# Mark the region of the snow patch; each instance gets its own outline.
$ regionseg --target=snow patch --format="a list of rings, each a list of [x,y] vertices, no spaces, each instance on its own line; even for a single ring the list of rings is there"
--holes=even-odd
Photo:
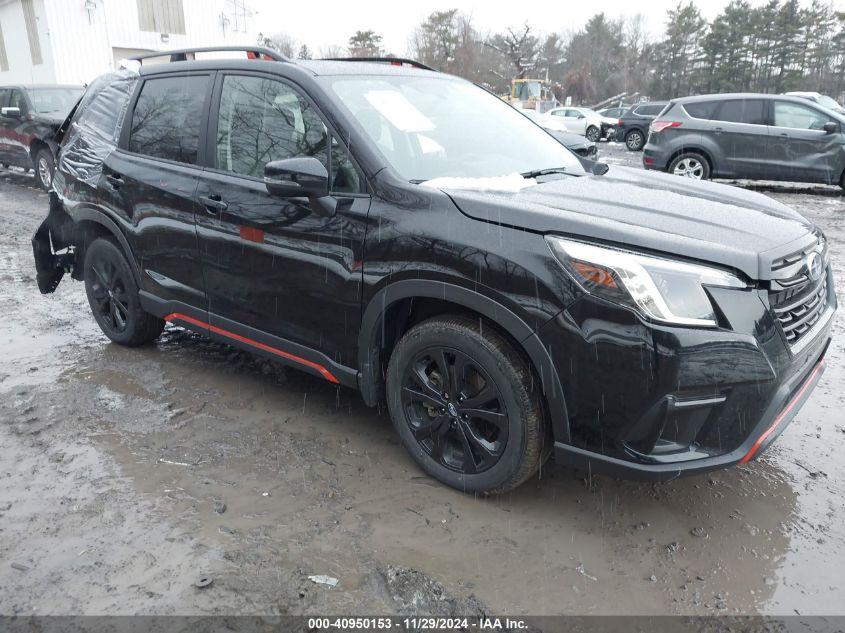
[[[442,189],[484,191],[506,193],[516,193],[526,188],[537,185],[537,181],[532,178],[526,179],[518,173],[513,173],[505,176],[472,178],[468,177],[440,177],[423,182],[421,186]]]

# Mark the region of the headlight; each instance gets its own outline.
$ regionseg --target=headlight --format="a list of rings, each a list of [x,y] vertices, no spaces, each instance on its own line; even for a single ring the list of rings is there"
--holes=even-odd
[[[554,255],[587,291],[615,302],[631,306],[648,318],[667,323],[696,326],[717,326],[717,321],[713,306],[704,288],[708,286],[736,288],[747,288],[747,284],[735,275],[719,269],[656,257],[647,256],[607,247],[602,247],[547,235],[547,241]]]

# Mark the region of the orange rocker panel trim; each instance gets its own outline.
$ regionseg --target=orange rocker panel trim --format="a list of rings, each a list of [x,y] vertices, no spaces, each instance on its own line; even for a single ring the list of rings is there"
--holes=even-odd
[[[237,334],[202,321],[181,313],[173,313],[163,317],[166,322],[179,321],[191,324],[214,333],[240,342],[294,362],[298,364],[306,366],[316,371],[324,378],[332,383],[339,384],[339,380],[327,369],[322,365],[252,339]]]

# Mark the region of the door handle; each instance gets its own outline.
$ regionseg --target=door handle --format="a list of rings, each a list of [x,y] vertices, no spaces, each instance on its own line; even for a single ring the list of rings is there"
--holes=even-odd
[[[208,196],[200,196],[199,200],[205,207],[208,213],[213,214],[224,211],[228,208],[228,203],[224,202],[219,194],[212,194]]]
[[[723,128],[721,127],[716,127],[715,126],[714,131],[716,134],[720,134],[723,132]]]
[[[117,189],[124,184],[124,180],[120,174],[107,174],[106,179],[113,188]]]

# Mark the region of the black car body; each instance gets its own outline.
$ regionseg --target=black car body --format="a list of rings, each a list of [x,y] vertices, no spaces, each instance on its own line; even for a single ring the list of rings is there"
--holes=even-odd
[[[440,480],[466,491],[506,491],[532,475],[551,451],[564,463],[631,477],[665,479],[747,461],[757,455],[781,432],[819,379],[836,305],[826,243],[819,229],[784,205],[750,191],[569,158],[501,101],[457,78],[402,65],[330,61],[271,61],[269,52],[255,51],[256,60],[172,62],[95,81],[66,127],[48,218],[32,240],[40,289],[51,293],[66,269],[84,282],[95,317],[109,338],[132,346],[154,339],[167,321],[295,366],[331,382],[358,390],[372,406],[386,399],[401,440],[422,467]],[[221,166],[262,173],[255,146],[232,141],[260,121],[289,130],[303,155],[266,163],[263,180]],[[477,163],[492,159],[507,174],[512,156],[531,142],[528,163],[539,151],[567,163],[500,178],[481,178]],[[520,130],[515,136],[487,134],[490,115]],[[275,105],[259,117],[242,105],[255,99]],[[424,137],[412,158],[403,156],[404,142]],[[481,148],[459,145],[470,127]]]
[[[653,123],[643,155],[643,166],[693,178],[733,178],[807,182],[845,185],[845,115],[825,108],[807,99],[795,96],[760,94],[721,94],[690,97],[674,100]]]
[[[645,146],[650,123],[658,116],[669,102],[641,102],[630,107],[619,119],[615,134],[616,141],[625,143],[627,148],[632,151],[640,151]]]
[[[82,86],[38,85],[0,86],[0,165],[36,169],[36,175],[43,188],[48,188],[54,167],[57,146],[53,136],[83,91]]]

